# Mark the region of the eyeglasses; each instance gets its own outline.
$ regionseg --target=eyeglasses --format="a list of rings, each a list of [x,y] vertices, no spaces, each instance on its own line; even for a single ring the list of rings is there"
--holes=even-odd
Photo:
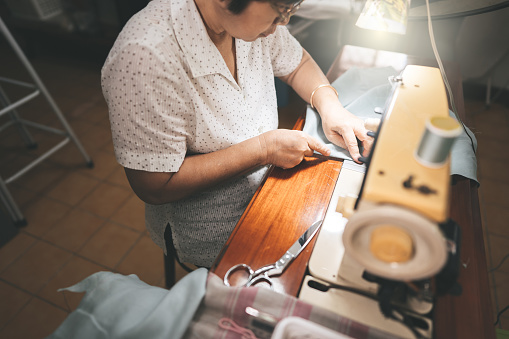
[[[293,14],[299,9],[301,4],[304,0],[299,0],[290,5],[277,4],[271,1],[270,2],[271,5],[273,9],[277,12],[279,16],[276,20],[279,23],[288,21]]]

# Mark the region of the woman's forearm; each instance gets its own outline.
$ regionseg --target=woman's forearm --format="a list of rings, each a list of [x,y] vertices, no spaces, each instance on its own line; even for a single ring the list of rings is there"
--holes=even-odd
[[[126,168],[125,171],[131,186],[140,199],[147,203],[154,204],[163,204],[179,200],[189,196],[196,192],[216,185],[230,178],[243,174],[263,165],[264,157],[258,138],[253,138],[221,150],[210,153],[187,156],[177,172],[149,172],[130,169]]]
[[[209,188],[234,177],[244,174],[263,165],[271,164],[283,168],[291,168],[299,164],[305,156],[311,156],[315,151],[329,156],[330,151],[324,144],[303,132],[290,130],[273,130],[218,151],[205,154],[187,156],[178,171],[173,173],[149,172],[130,169],[125,169],[129,181],[134,192],[144,201],[151,204],[163,204],[179,200],[189,196],[196,192]]]

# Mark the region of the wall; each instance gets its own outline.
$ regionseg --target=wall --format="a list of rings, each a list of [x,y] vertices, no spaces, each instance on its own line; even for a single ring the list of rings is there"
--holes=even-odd
[[[506,87],[509,76],[509,8],[497,11],[469,17],[437,20],[433,20],[433,30],[440,57],[444,60],[456,60],[460,65],[464,80],[485,84],[489,76],[492,75],[492,86],[497,87]],[[409,21],[406,35],[401,35],[377,32],[360,29],[355,26],[356,16],[348,16],[342,19],[339,44],[349,44],[393,51],[434,58],[429,36],[427,21]]]

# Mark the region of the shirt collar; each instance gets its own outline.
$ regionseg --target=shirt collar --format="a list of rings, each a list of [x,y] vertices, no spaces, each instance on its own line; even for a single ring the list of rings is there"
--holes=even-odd
[[[207,33],[206,28],[202,20],[195,3],[193,0],[171,0],[172,22],[176,38],[183,51],[192,73],[193,77],[198,77],[218,73],[224,76],[234,83],[236,83],[231,74],[218,50],[211,40]],[[210,58],[203,60],[198,56],[205,55]],[[237,39],[237,46],[239,41]]]

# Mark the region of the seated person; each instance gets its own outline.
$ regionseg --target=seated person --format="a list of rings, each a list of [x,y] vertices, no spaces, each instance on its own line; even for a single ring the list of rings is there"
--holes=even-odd
[[[336,92],[312,58],[289,33],[285,26],[302,1],[278,0],[153,0],[126,24],[111,50],[102,70],[103,92],[108,105],[116,159],[123,167],[133,190],[146,204],[146,225],[154,242],[166,251],[173,243],[180,261],[210,267],[244,211],[270,165],[291,169],[315,151],[327,155],[331,152],[323,143],[301,131],[278,129],[278,115],[274,76],[289,85],[320,114],[325,135],[334,144],[348,149],[354,161],[360,156],[357,139],[362,142],[365,155],[370,151],[372,140],[368,137],[363,121],[350,113],[340,103]]]

